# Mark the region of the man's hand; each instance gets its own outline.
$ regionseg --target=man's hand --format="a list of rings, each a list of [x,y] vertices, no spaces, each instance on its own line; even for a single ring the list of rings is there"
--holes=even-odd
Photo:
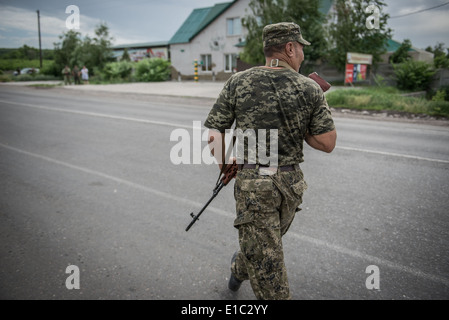
[[[223,175],[224,175],[222,179],[224,184],[226,185],[233,179],[235,179],[238,169],[238,166],[236,162],[236,158],[234,157],[229,159],[231,160],[230,161],[223,173]]]
[[[209,131],[209,135],[208,142],[211,153],[215,158],[216,159],[220,169],[221,170],[225,161],[225,133],[222,133],[216,130],[210,129]]]

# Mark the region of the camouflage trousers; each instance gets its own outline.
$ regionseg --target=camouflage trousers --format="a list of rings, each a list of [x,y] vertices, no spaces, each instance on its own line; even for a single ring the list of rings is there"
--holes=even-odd
[[[259,169],[244,169],[238,172],[235,183],[234,194],[236,201],[237,217],[234,222],[234,226],[238,229],[240,250],[231,266],[231,271],[238,280],[249,280],[254,293],[257,299],[268,300],[286,300],[291,299],[283,252],[282,237],[288,230],[302,201],[302,195],[307,187],[301,170],[298,166],[295,171],[287,172],[278,172],[272,176],[260,175]]]
[[[71,80],[70,75],[64,75],[64,85],[69,85],[71,84]]]

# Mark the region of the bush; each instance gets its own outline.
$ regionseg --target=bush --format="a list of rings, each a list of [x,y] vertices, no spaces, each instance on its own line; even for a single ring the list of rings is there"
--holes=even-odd
[[[409,60],[409,61],[399,64],[393,66],[394,68],[398,88],[402,90],[415,91],[428,90],[433,77],[435,73],[433,66],[425,62],[421,61],[417,61]]]
[[[49,81],[60,80],[60,78],[50,75],[37,74],[33,75],[29,74],[22,74],[24,75],[15,76],[13,77],[13,81]]]
[[[379,75],[374,75],[374,80],[377,86],[381,88],[385,88],[387,85],[387,81],[383,76]]]
[[[445,93],[445,101],[449,101],[449,85],[441,87],[440,86],[440,90],[444,91]]]
[[[393,90],[387,89],[368,88],[364,89],[354,89],[336,90],[328,93],[326,96],[329,106],[336,108],[345,108],[363,110],[388,111],[395,111],[419,114],[426,114],[432,116],[440,116],[449,118],[449,102],[445,101],[429,101],[423,98],[410,97],[402,96]]]
[[[51,63],[44,64],[42,70],[40,70],[40,73],[46,75],[53,76],[58,78],[62,78],[61,71],[57,65],[53,60]]]
[[[431,100],[434,101],[438,102],[445,101],[446,92],[442,90],[438,90],[434,96],[433,96]]]
[[[128,80],[129,82],[133,69],[134,65],[132,62],[126,61],[121,61],[119,62],[115,62],[107,63],[104,68],[103,71],[103,78],[106,80]]]
[[[434,58],[434,66],[437,68],[449,68],[449,57],[443,55]]]
[[[9,82],[11,81],[11,77],[8,75],[1,74],[0,77],[0,83],[3,82]]]
[[[160,58],[153,58],[151,59],[145,59],[138,62],[136,66],[136,77],[138,81],[147,82],[164,81],[169,80],[171,73],[170,62],[164,59]]]

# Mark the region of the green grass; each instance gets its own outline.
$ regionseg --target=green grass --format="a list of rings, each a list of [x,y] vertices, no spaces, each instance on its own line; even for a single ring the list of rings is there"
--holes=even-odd
[[[393,111],[417,114],[425,114],[430,116],[443,117],[449,118],[449,101],[430,101],[423,98],[409,97],[401,96],[399,91],[392,87],[376,88],[352,89],[343,89],[330,92],[326,96],[329,106],[337,109],[340,108],[361,110],[384,111]]]
[[[27,74],[16,76],[2,74],[4,75],[0,75],[0,82],[17,82],[38,81],[51,81],[60,80],[60,78],[48,75],[38,74],[33,75]]]
[[[53,88],[57,87],[62,86],[62,82],[59,84],[32,84],[28,85],[28,87],[41,88]]]
[[[40,68],[40,60],[36,59],[35,60],[17,59],[0,59],[0,70],[7,71],[14,71],[18,69],[29,68]],[[42,60],[43,68],[44,68],[48,65],[49,65],[54,61],[50,60]]]

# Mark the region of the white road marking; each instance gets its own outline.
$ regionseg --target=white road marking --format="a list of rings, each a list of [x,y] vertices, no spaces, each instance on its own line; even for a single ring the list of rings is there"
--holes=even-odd
[[[427,161],[434,162],[444,163],[448,164],[449,160],[445,160],[429,158],[402,154],[394,153],[379,151],[363,149],[357,148],[340,146],[336,146],[336,149],[339,149],[343,150],[360,152],[377,154],[395,157],[399,157],[411,159]]]
[[[305,235],[299,234],[293,232],[289,232],[284,236],[292,236],[298,240],[310,243],[317,246],[324,247],[337,252],[343,254],[356,258],[369,261],[370,264],[374,264],[380,266],[387,266],[387,267],[401,272],[405,272],[410,274],[414,276],[422,278],[449,286],[449,279],[439,276],[423,272],[421,270],[409,267],[384,259],[380,258],[370,255],[354,250],[332,244],[325,241],[310,237]]]
[[[178,128],[183,128],[192,129],[192,126],[189,126],[161,121],[149,120],[136,118],[117,116],[91,112],[65,109],[36,105],[0,100],[0,103],[5,103],[22,106],[38,109],[49,111],[60,112],[80,115],[87,116],[103,118],[116,120],[129,121],[147,124],[150,124],[166,126]]]
[[[139,123],[167,126],[177,128],[193,129],[193,124],[192,126],[184,125],[161,121],[150,120],[118,116],[76,110],[72,110],[29,104],[13,102],[4,100],[0,100],[0,103],[5,103],[22,106],[44,110],[49,111],[69,113],[73,114],[96,117],[117,120],[138,122]],[[402,154],[394,153],[372,150],[350,147],[338,146],[337,144],[336,149],[340,149],[342,150],[360,152],[397,157],[426,161],[449,164],[449,160],[445,160],[422,157],[411,155]]]
[[[298,240],[310,243],[316,246],[324,247],[333,251],[359,259],[366,260],[370,263],[375,263],[376,265],[383,266],[402,272],[408,273],[414,276],[422,278],[449,286],[449,279],[424,272],[418,269],[412,268],[393,262],[357,251],[332,244],[325,241],[290,231],[286,236],[295,238]],[[79,171],[116,182],[127,186],[178,202],[202,208],[205,204],[183,198],[151,188],[123,179],[116,177],[94,170],[72,164],[20,149],[0,143],[0,147],[34,158],[62,166],[70,169]],[[208,210],[227,218],[232,218],[236,217],[233,213],[213,207],[208,207]]]

